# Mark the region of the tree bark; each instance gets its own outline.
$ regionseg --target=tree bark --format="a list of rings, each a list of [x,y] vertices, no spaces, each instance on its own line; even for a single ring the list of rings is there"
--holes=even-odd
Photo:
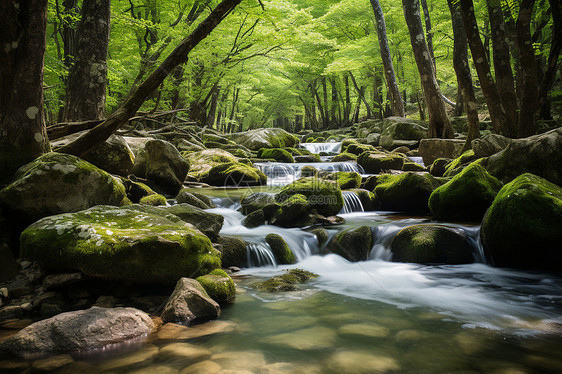
[[[432,27],[431,22],[428,5],[426,0],[421,0],[421,5],[423,10],[426,34],[427,44],[432,63],[435,75],[436,73],[436,62],[434,54]]]
[[[370,118],[372,114],[372,110],[368,102],[365,97],[364,92],[364,88],[362,89],[359,87],[354,76],[350,70],[349,75],[350,77],[359,97],[364,103],[367,109],[368,115]]]
[[[420,76],[428,110],[429,120],[429,137],[446,138],[452,138],[454,134],[446,112],[439,86],[435,78],[433,67],[425,40],[423,28],[420,17],[419,0],[402,0],[404,13],[416,62]]]
[[[77,29],[77,46],[74,64],[70,69],[66,90],[66,101],[63,113],[63,121],[79,121],[100,119],[104,118],[107,75],[107,58],[110,30],[110,0],[84,0],[82,7],[82,17]]]
[[[507,37],[505,29],[505,23],[500,0],[487,0],[487,5],[490,23],[491,33],[493,59],[495,75],[498,91],[502,93],[500,97],[506,116],[506,135],[514,138],[517,134],[517,111],[518,105],[514,85],[514,77],[511,66],[511,57],[509,44],[507,42]]]
[[[160,65],[134,92],[125,102],[122,106],[118,109],[106,120],[79,138],[65,146],[59,149],[59,152],[67,153],[79,156],[83,155],[103,142],[130,118],[144,102],[150,93],[158,87],[175,67],[187,61],[189,52],[213,30],[242,0],[223,0],[196,29],[177,46],[174,50]]]
[[[391,105],[393,113],[396,116],[404,117],[405,115],[404,106],[397,83],[393,65],[387,37],[386,25],[382,9],[378,0],[371,0],[371,4],[375,15],[377,30],[377,35],[379,43],[381,56],[385,73],[385,77],[388,89],[390,91],[391,99]]]
[[[518,137],[526,137],[536,134],[537,130],[535,115],[537,108],[537,100],[539,92],[536,64],[533,47],[531,40],[530,26],[532,15],[532,11],[535,0],[522,0],[520,5],[519,14],[516,25],[517,33],[517,42],[520,55],[522,74],[523,72],[522,85],[523,90],[522,97],[522,104],[520,107],[518,123]]]
[[[7,181],[20,166],[31,161],[50,149],[44,121],[43,108],[43,63],[46,44],[46,28],[47,0],[15,0],[0,2],[0,45],[2,45],[2,61],[0,67],[0,184]]]
[[[466,32],[473,60],[484,96],[487,104],[490,116],[495,132],[499,134],[507,135],[507,120],[497,87],[492,77],[489,64],[484,47],[480,38],[477,24],[474,12],[474,8],[472,0],[460,0],[464,28]]]
[[[472,140],[480,137],[478,112],[477,109],[477,103],[474,92],[468,58],[467,39],[466,32],[464,28],[461,11],[459,3],[453,0],[448,0],[448,4],[451,14],[454,39],[453,63],[459,88],[461,92],[468,120],[468,135],[464,146],[462,152],[470,149]],[[459,100],[456,105],[461,106]]]

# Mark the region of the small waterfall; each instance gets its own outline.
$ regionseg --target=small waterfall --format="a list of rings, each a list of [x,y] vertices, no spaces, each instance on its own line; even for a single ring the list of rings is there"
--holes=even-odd
[[[343,171],[344,172],[356,172],[360,174],[365,174],[365,172],[361,165],[360,165],[355,162],[344,161],[346,162],[323,162],[301,163],[275,163],[271,162],[255,163],[254,166],[265,174],[268,178],[268,186],[281,186],[289,184],[301,177],[301,169],[306,166],[310,166],[320,170],[335,172]]]
[[[247,244],[246,248],[247,252],[247,267],[257,267],[270,266],[277,267],[277,263],[269,245],[263,241],[259,243],[251,243]]]
[[[309,151],[314,154],[318,154],[322,152],[329,153],[340,153],[342,142],[330,142],[328,143],[301,143],[299,147]]]
[[[425,167],[425,165],[422,157],[417,157],[409,156],[408,159],[409,159],[413,162]]]
[[[364,208],[357,194],[351,191],[342,191],[344,202],[344,207],[340,213],[343,214],[355,212],[364,212]]]

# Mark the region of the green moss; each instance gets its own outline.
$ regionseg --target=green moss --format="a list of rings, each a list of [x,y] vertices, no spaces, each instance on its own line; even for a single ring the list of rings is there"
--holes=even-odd
[[[142,205],[159,206],[166,206],[167,202],[166,198],[162,195],[158,194],[153,194],[155,195],[144,196],[146,197],[141,198],[139,203]]]
[[[281,276],[277,276],[255,285],[258,290],[268,292],[282,292],[293,291],[298,290],[297,284],[302,283],[314,278],[318,278],[318,275],[301,269],[291,269]]]
[[[293,156],[287,151],[283,149],[277,148],[268,149],[266,148],[262,148],[258,151],[257,156],[258,158],[267,159],[273,159],[279,162],[288,163],[295,163]]]
[[[343,207],[344,203],[341,191],[336,182],[323,180],[318,178],[306,177],[308,178],[302,178],[284,187],[280,193],[276,195],[276,201],[282,202],[294,195],[299,194],[305,196],[312,209],[316,209],[318,213],[327,216],[332,216],[338,214]]]
[[[96,277],[142,283],[174,283],[181,277],[202,272],[208,272],[220,266],[220,256],[207,237],[185,225],[177,216],[167,213],[159,208],[148,206],[132,205],[124,207],[99,206],[76,213],[47,217],[28,227],[22,234],[20,240],[22,257],[38,262],[43,268],[58,271],[81,271],[85,274]]]
[[[346,230],[335,235],[335,236],[328,246],[330,252],[337,254],[350,261],[363,261],[367,259],[372,248],[372,233],[370,227],[366,226],[363,226],[358,228]]]
[[[127,196],[131,201],[135,203],[139,203],[142,198],[147,196],[157,194],[150,187],[145,184],[140,182],[132,181],[130,179],[122,178],[123,184],[124,184]]]
[[[445,177],[452,177],[460,172],[465,167],[470,163],[478,159],[473,150],[472,149],[463,153],[458,157],[456,158],[449,164],[446,167],[445,173],[442,175]]]
[[[295,194],[279,204],[279,209],[274,212],[273,221],[275,225],[286,227],[295,227],[310,225],[308,212],[311,210],[311,206],[308,202],[307,197],[301,194]]]
[[[560,229],[562,220],[562,188],[538,176],[528,173],[520,176],[504,186],[497,195],[483,220],[481,230],[481,237],[484,249],[488,258],[497,266],[503,266],[527,269],[539,269],[562,270],[562,252],[559,245],[562,241],[562,230]]]
[[[494,177],[490,175],[483,167],[476,163],[472,163],[450,181],[442,186],[438,187],[431,195],[429,201],[429,206],[435,218],[441,220],[476,220],[480,221],[502,187],[502,183]]]
[[[209,274],[196,278],[196,279],[206,291],[209,296],[219,304],[223,304],[234,301],[236,294],[236,287],[231,277],[222,269],[215,269]]]
[[[233,163],[237,162],[237,158],[227,151],[220,149],[209,149],[191,153],[184,156],[191,166],[188,174],[197,179],[204,178],[213,167],[226,163]]]
[[[318,175],[318,171],[315,167],[307,165],[301,168],[301,177],[314,177]]]
[[[357,161],[357,155],[348,152],[344,152],[335,156],[331,161],[334,162]]]
[[[365,145],[357,143],[351,143],[344,149],[342,146],[342,151],[353,154],[357,156],[358,156],[365,152],[373,152],[377,150],[372,146],[370,145]]]
[[[413,171],[422,172],[426,171],[426,168],[423,166],[419,164],[412,162],[404,162],[403,166],[402,167],[402,171]]]
[[[265,239],[268,244],[269,244],[277,262],[277,264],[293,264],[297,262],[295,255],[293,253],[285,241],[280,235],[276,234],[268,234]]]
[[[237,162],[226,163],[216,166],[211,169],[206,177],[202,178],[202,181],[209,184],[217,186],[248,186],[263,185],[267,183],[267,177],[259,170],[250,166]]]
[[[442,226],[424,225],[414,225],[401,230],[392,241],[391,250],[393,254],[393,261],[400,262],[406,262],[426,264],[462,264],[474,262],[473,255],[473,249],[467,237],[461,232],[455,229]]]
[[[362,166],[366,173],[370,173],[377,174],[387,170],[401,170],[405,162],[405,158],[401,155],[397,153],[386,153],[378,151],[372,152],[373,151],[368,151],[360,154],[357,160],[357,163]]]
[[[330,180],[335,180],[338,185],[342,190],[346,190],[350,189],[359,188],[361,184],[361,175],[356,172],[335,172],[337,173],[332,173],[329,177]]]
[[[348,147],[352,144],[359,144],[357,140],[355,139],[346,139],[342,141],[341,150],[343,152],[347,152]]]

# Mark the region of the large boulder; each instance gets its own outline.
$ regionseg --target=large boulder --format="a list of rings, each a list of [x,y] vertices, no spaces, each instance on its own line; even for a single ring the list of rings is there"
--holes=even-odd
[[[190,168],[189,175],[197,179],[204,178],[213,167],[227,163],[235,163],[239,159],[227,151],[220,149],[207,149],[202,151],[186,154],[185,157],[190,163]]]
[[[364,226],[354,229],[349,229],[339,233],[334,236],[328,245],[329,252],[337,254],[350,261],[356,262],[357,261],[363,261],[367,260],[372,248],[373,243],[372,232],[369,226]]]
[[[412,141],[415,143],[426,137],[428,129],[423,121],[418,121],[401,117],[388,117],[383,120],[381,137],[379,142],[382,147],[386,149],[392,149],[397,146],[404,145],[401,141]]]
[[[131,308],[109,308],[93,307],[89,309],[63,313],[48,319],[33,323],[0,344],[0,350],[8,351],[16,354],[27,353],[32,353],[85,351],[95,349],[101,349],[110,345],[144,337],[153,331],[154,325],[150,317],[142,311]]]
[[[131,173],[135,162],[135,157],[124,137],[116,135],[112,135],[104,142],[82,156],[83,159],[110,173],[125,176]],[[69,143],[85,133],[87,131],[83,131],[58,139],[50,144],[52,148],[56,153],[57,148],[61,147]]]
[[[495,266],[529,269],[539,269],[562,270],[562,213],[562,188],[542,178],[532,174],[523,174],[501,189],[483,219],[481,230],[481,238],[486,256]]]
[[[166,212],[177,216],[182,220],[193,225],[208,237],[214,242],[218,239],[219,233],[224,223],[224,216],[217,214],[208,212],[200,208],[187,204],[177,204],[172,206],[161,208]]]
[[[224,163],[216,166],[209,170],[208,174],[205,177],[201,178],[201,181],[210,185],[217,186],[254,186],[265,185],[267,182],[267,178],[265,174],[256,168],[240,162],[232,162],[230,163]]]
[[[379,178],[376,186],[373,191],[378,202],[381,210],[394,211],[402,212],[412,214],[425,214],[429,212],[428,201],[431,193],[443,183],[429,174],[418,174],[409,172],[397,175],[390,175]]]
[[[293,264],[297,262],[297,261],[295,256],[282,236],[274,233],[269,233],[271,234],[266,235],[265,240],[269,245],[277,263],[282,265],[287,264]]]
[[[242,213],[246,215],[258,210],[262,209],[267,206],[275,203],[275,194],[271,193],[261,192],[258,192],[245,196],[241,199]]]
[[[468,150],[460,155],[460,156],[456,158],[445,167],[445,171],[442,177],[451,178],[458,174],[466,167],[471,163],[478,159],[473,150]]]
[[[392,170],[401,170],[405,162],[405,158],[401,155],[397,153],[386,153],[378,151],[367,151],[360,154],[357,159],[357,163],[362,166],[366,173],[373,174],[377,174],[383,171]]]
[[[518,176],[525,173],[531,173],[540,176],[557,185],[562,186],[562,127],[561,127],[545,133],[521,139],[512,140],[504,150],[491,156],[483,162],[489,173],[506,183],[512,180]]]
[[[355,189],[361,187],[361,175],[356,172],[346,172],[342,171],[340,172],[336,172],[329,175],[325,179],[334,180],[342,190]]]
[[[126,197],[125,188],[119,179],[114,177],[90,163],[71,155],[55,153],[47,153],[19,169],[16,174],[13,182],[0,191],[0,205],[5,215],[21,220],[27,224],[31,223],[43,217],[56,214],[79,211],[99,204],[112,205],[121,205]]]
[[[154,139],[146,142],[144,150],[139,152],[136,158],[133,173],[139,177],[146,178],[156,191],[171,195],[177,194],[181,188],[189,170],[190,166],[188,162],[180,153],[173,144],[163,140],[158,140]]]
[[[506,137],[498,134],[488,134],[483,137],[475,139],[472,141],[471,145],[476,157],[480,158],[484,157],[488,157],[503,150],[508,146],[512,139]]]
[[[28,227],[21,235],[21,256],[37,262],[45,269],[58,271],[79,270],[87,275],[108,279],[129,281],[139,283],[157,283],[174,284],[179,278],[208,272],[220,266],[220,253],[212,247],[209,238],[191,225],[163,209],[156,207],[135,205],[119,208],[108,206],[97,206],[84,211],[47,217],[40,220]]]
[[[288,151],[280,148],[262,148],[257,152],[257,157],[263,159],[272,159],[278,162],[287,163],[294,163],[295,161],[292,154]]]
[[[473,253],[474,249],[470,242],[469,238],[459,229],[435,225],[415,225],[403,229],[398,232],[391,243],[392,260],[396,262],[405,262],[427,264],[464,264],[474,262]]]
[[[274,212],[271,218],[271,223],[278,226],[287,227],[299,227],[311,225],[315,223],[315,219],[311,216],[312,206],[308,201],[308,199],[305,195],[299,194],[294,194],[277,205],[277,210],[273,205],[270,210]],[[267,219],[270,218],[263,216]]]
[[[437,188],[431,195],[429,199],[429,207],[435,219],[442,220],[474,220],[480,222],[486,211],[492,203],[502,186],[501,182],[489,174],[482,166],[477,163],[472,163],[450,181],[444,185]]]
[[[336,215],[340,212],[344,205],[343,197],[340,189],[336,182],[311,177],[302,178],[284,187],[275,197],[277,202],[281,203],[289,199],[291,196],[299,194],[305,196],[311,208],[316,210],[320,214],[327,216],[331,216]]]
[[[218,317],[220,313],[220,307],[207,293],[200,283],[194,279],[186,278],[181,278],[177,283],[175,288],[172,294],[166,303],[161,314],[161,319],[165,322],[178,322],[182,323],[189,322],[195,319],[214,319]]]
[[[445,158],[454,159],[461,151],[465,142],[464,140],[450,139],[428,138],[430,139],[424,139],[420,141],[420,145],[418,150],[420,155],[423,159],[425,165],[431,165],[437,158]]]
[[[222,259],[221,259],[223,267],[231,267],[229,266],[241,267],[248,266],[248,255],[247,246],[245,242],[241,239],[237,237],[221,236],[218,241],[222,255]]]
[[[298,143],[298,139],[283,129],[277,128],[267,128],[265,129],[257,129],[228,135],[228,138],[236,143],[241,145],[253,151],[257,151],[262,148],[274,148],[295,147]]]

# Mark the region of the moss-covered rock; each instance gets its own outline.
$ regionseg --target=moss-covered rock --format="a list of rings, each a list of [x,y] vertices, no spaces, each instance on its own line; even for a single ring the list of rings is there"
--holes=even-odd
[[[352,144],[358,144],[360,143],[356,140],[358,139],[346,139],[342,141],[341,149],[342,153],[347,151],[348,147]]]
[[[242,208],[242,213],[247,215],[257,210],[263,209],[266,206],[275,203],[275,194],[262,192],[256,192],[258,193],[253,193],[249,195],[245,196],[240,200]]]
[[[313,209],[311,205],[308,201],[307,197],[301,194],[296,194],[289,197],[279,204],[279,209],[275,210],[275,212],[272,221],[273,224],[284,227],[297,227],[312,225],[314,222],[308,213]]]
[[[327,176],[327,179],[335,181],[342,190],[345,190],[359,188],[361,184],[361,175],[356,172],[336,172]]]
[[[140,199],[139,203],[142,205],[159,206],[165,206],[167,205],[167,201],[165,196],[158,194],[151,194],[153,195],[146,196]]]
[[[209,198],[201,194],[193,193],[191,189],[182,189],[175,198],[178,204],[189,204],[193,206],[197,207],[201,209],[210,209],[216,206]]]
[[[246,216],[242,222],[242,225],[248,228],[255,228],[265,224],[266,223],[266,219],[263,210],[259,209],[259,210],[254,211]]]
[[[285,241],[280,235],[272,233],[273,234],[269,234],[264,238],[269,245],[276,260],[277,264],[283,265],[284,264],[293,264],[297,262],[297,260],[295,256]]]
[[[257,152],[257,157],[263,159],[273,159],[279,162],[288,163],[294,163],[295,161],[291,153],[283,149],[277,148],[267,149],[269,148],[262,148]]]
[[[319,277],[318,275],[311,272],[300,269],[291,269],[281,276],[277,276],[255,285],[258,290],[268,292],[282,292],[295,291],[299,289],[297,285],[305,282],[311,279]]]
[[[220,236],[218,241],[222,255],[222,266],[227,268],[231,266],[243,267],[248,265],[247,251],[246,244],[242,239],[236,237]]]
[[[166,283],[173,284],[182,276],[206,273],[220,266],[220,253],[213,248],[209,239],[193,226],[182,221],[177,216],[157,207],[132,205],[124,207],[99,206],[75,213],[64,214],[43,218],[30,226],[21,234],[21,256],[30,260],[38,262],[44,269],[58,271],[73,271],[78,270],[89,276],[140,283]]]
[[[267,182],[267,178],[263,172],[251,166],[238,162],[234,162],[230,163],[224,163],[216,166],[209,170],[208,174],[200,180],[205,183],[216,186],[250,186],[265,185]]]
[[[178,193],[186,177],[190,167],[189,163],[180,153],[173,144],[163,140],[154,139],[146,142],[144,150],[137,153],[133,173],[138,176],[147,179],[149,184],[158,192],[171,195],[174,195]]]
[[[331,161],[334,162],[357,161],[357,155],[347,152],[342,152],[334,157]]]
[[[393,255],[392,260],[396,262],[405,262],[425,264],[464,264],[474,262],[473,253],[473,248],[467,236],[458,229],[443,226],[433,225],[415,225],[403,229],[396,235],[391,244],[391,250]]]
[[[341,191],[337,183],[317,178],[306,177],[308,178],[302,178],[284,187],[275,197],[277,202],[284,202],[292,196],[299,194],[305,196],[311,208],[316,210],[319,213],[326,216],[332,216],[338,214],[343,207],[344,203]]]
[[[122,181],[125,187],[127,196],[131,202],[135,203],[139,203],[141,199],[150,195],[157,194],[150,187],[143,183],[129,179],[121,178]]]
[[[405,161],[402,167],[402,171],[422,172],[427,171],[427,169],[423,166],[417,163],[413,162]]]
[[[334,236],[328,245],[329,252],[337,254],[350,261],[354,262],[367,260],[371,250],[373,241],[371,229],[367,226],[363,226],[355,229],[349,229],[339,233]]]
[[[443,177],[443,176],[447,169],[447,166],[453,161],[452,159],[444,158],[438,158],[431,165],[429,170],[430,174],[436,177]]]
[[[379,207],[380,202],[376,199],[375,194],[370,191],[365,189],[361,189],[357,188],[358,189],[351,189],[350,191],[355,193],[358,197],[359,198],[364,209],[364,211],[373,211],[378,209]]]
[[[494,177],[490,175],[483,167],[476,163],[472,163],[450,181],[434,190],[429,199],[429,207],[434,217],[439,220],[475,220],[480,221],[502,187],[502,183]]]
[[[236,294],[236,287],[231,277],[222,269],[215,269],[209,274],[195,278],[203,287],[209,296],[219,304],[223,304],[234,301]]]
[[[446,166],[446,170],[443,176],[446,177],[452,177],[456,175],[462,171],[469,164],[478,159],[475,155],[473,150],[468,150],[455,159],[450,163]]]
[[[386,175],[374,189],[375,196],[380,205],[380,210],[396,211],[413,214],[425,214],[429,212],[428,201],[429,197],[433,191],[443,183],[438,180],[429,174],[418,174],[409,172],[397,175]]]
[[[306,165],[301,168],[300,173],[301,177],[314,177],[318,175],[319,173],[318,169],[312,166]]]
[[[184,155],[191,165],[189,175],[198,180],[205,177],[212,168],[219,165],[227,163],[234,163],[238,161],[237,158],[227,151],[220,149],[207,149],[205,150]]]
[[[0,205],[5,215],[28,224],[46,216],[62,213],[78,211],[102,204],[120,206],[126,197],[125,188],[119,179],[113,177],[108,173],[89,163],[74,156],[56,153],[48,153],[19,169],[15,175],[13,182],[0,191]]]
[[[257,151],[261,148],[275,148],[294,147],[298,144],[298,140],[295,136],[280,128],[266,128],[264,129],[257,129],[228,135],[228,138],[236,143],[244,146],[253,151]]]
[[[357,143],[350,143],[344,151],[345,152],[358,156],[365,152],[383,152],[377,150],[376,148],[370,145],[366,145]]]
[[[372,152],[364,152],[358,156],[357,163],[362,166],[366,173],[377,174],[383,171],[390,170],[401,170],[404,164],[405,159],[402,155],[395,153],[386,153],[378,151]]]
[[[316,236],[318,243],[319,247],[322,248],[327,242],[329,238],[329,235],[327,230],[321,227],[311,227],[313,228],[308,228],[304,231],[306,231]]]
[[[418,141],[427,137],[427,128],[424,122],[400,117],[388,117],[383,120],[381,137],[380,140],[380,145],[386,149],[391,149],[397,146],[398,143],[395,141],[406,140]]]
[[[495,266],[529,269],[539,269],[562,270],[562,252],[560,243],[562,243],[562,188],[540,177],[530,174],[523,174],[504,186],[497,195],[483,220],[481,230],[481,238],[486,256]]]
[[[197,207],[187,204],[182,204],[178,204],[163,208],[166,213],[170,213],[176,215],[182,220],[193,225],[208,237],[214,242],[218,239],[219,233],[224,223],[224,216],[206,211]]]

